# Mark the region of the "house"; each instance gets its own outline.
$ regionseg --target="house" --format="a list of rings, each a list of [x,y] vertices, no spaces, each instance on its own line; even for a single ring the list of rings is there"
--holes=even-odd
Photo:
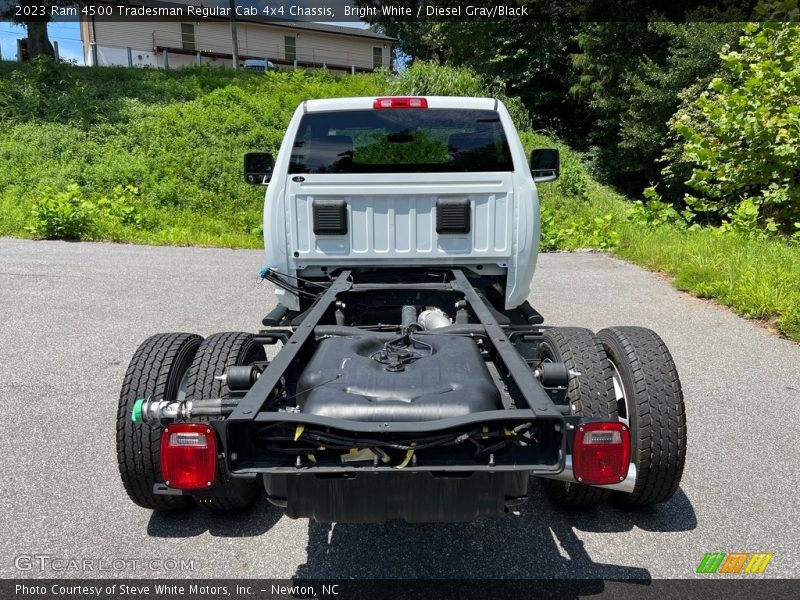
[[[229,16],[211,17],[113,20],[82,15],[80,25],[85,64],[104,66],[145,66],[173,68],[201,64],[231,67],[233,63],[231,24]],[[239,60],[258,59],[271,61],[277,68],[327,68],[335,72],[368,72],[382,67],[392,68],[393,38],[368,30],[326,23],[269,19],[257,16],[236,16]],[[207,8],[215,3],[205,0],[173,0],[169,2],[154,0],[129,0],[126,5],[165,9],[180,7],[182,15],[189,13],[188,5]],[[228,6],[227,1],[216,6]]]

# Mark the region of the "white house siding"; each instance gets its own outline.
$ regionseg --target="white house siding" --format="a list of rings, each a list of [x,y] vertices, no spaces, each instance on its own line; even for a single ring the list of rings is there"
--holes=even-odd
[[[246,57],[268,58],[280,66],[286,59],[285,36],[295,36],[296,58],[300,64],[311,63],[331,67],[373,69],[373,47],[381,47],[384,67],[391,67],[391,43],[387,40],[334,34],[316,31],[250,23],[239,21],[237,29],[240,56]],[[96,42],[99,65],[129,65],[127,48],[131,47],[131,61],[134,66],[165,66],[164,53],[153,51],[158,48],[182,49],[181,22],[110,22],[98,21],[94,25],[82,23],[81,32],[83,37],[87,64],[94,64],[92,53],[86,38]],[[195,47],[200,53],[231,55],[231,36],[229,23],[225,21],[207,21],[194,24]],[[197,63],[196,55],[169,51],[169,68],[193,65]],[[224,57],[201,56],[201,63],[230,67],[232,61]]]
[[[373,69],[373,47],[381,47],[383,56],[383,66],[390,67],[390,45],[388,41],[376,39],[361,38],[330,34],[319,32],[303,31],[297,33],[297,47],[298,59],[329,64],[354,65],[362,68]]]

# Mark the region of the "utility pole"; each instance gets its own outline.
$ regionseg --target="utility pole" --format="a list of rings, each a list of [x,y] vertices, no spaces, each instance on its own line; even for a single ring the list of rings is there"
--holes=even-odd
[[[232,49],[233,69],[239,69],[239,51],[236,20],[236,0],[229,0],[230,18],[230,24],[232,40]]]

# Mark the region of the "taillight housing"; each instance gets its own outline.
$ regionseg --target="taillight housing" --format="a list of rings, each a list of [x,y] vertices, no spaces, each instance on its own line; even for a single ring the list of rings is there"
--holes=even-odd
[[[216,477],[217,461],[217,443],[215,431],[207,424],[191,423],[173,423],[164,429],[161,440],[161,470],[164,481],[170,488],[185,490],[205,489],[212,485]]]
[[[618,483],[626,477],[630,460],[630,430],[626,425],[620,422],[590,422],[579,425],[575,431],[573,446],[572,466],[575,479],[583,484],[600,485]]]
[[[373,105],[373,109],[409,108],[428,108],[428,103],[426,98],[422,97],[385,97],[383,98],[375,98]]]

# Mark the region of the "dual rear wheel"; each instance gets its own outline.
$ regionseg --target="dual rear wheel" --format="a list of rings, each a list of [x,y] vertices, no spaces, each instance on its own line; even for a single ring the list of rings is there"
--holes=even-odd
[[[186,333],[169,333],[152,336],[143,342],[134,354],[126,373],[120,395],[117,417],[117,453],[119,470],[124,487],[132,501],[142,507],[161,511],[186,509],[197,503],[219,510],[241,510],[256,502],[262,486],[260,480],[227,478],[225,469],[219,467],[217,480],[212,488],[192,495],[163,495],[153,493],[154,486],[163,482],[160,465],[161,428],[132,421],[133,404],[140,398],[173,401],[195,398],[226,398],[230,393],[225,383],[215,378],[224,373],[229,366],[250,364],[267,360],[263,346],[254,343],[252,334],[241,332],[226,332],[212,335],[205,339],[198,335]],[[200,417],[192,420],[198,423],[211,420]]]
[[[644,506],[668,500],[677,489],[683,472],[686,450],[686,428],[683,395],[673,359],[661,338],[651,330],[638,327],[616,327],[602,330],[596,335],[585,328],[554,328],[546,330],[538,350],[539,359],[565,363],[567,368],[580,374],[569,381],[566,398],[573,415],[625,421],[631,430],[631,459],[637,470],[636,486],[630,493],[547,479],[545,487],[548,496],[555,504],[572,507],[592,506],[609,499],[630,506]],[[187,509],[196,502],[220,510],[239,510],[250,506],[260,494],[261,484],[258,480],[228,479],[221,467],[214,488],[191,496],[154,494],[153,487],[163,481],[160,466],[161,429],[132,421],[131,414],[136,399],[149,398],[179,401],[188,398],[225,398],[229,393],[226,384],[215,378],[234,365],[245,365],[267,360],[263,347],[254,343],[252,334],[240,332],[214,334],[206,339],[194,334],[180,333],[159,334],[146,339],[137,350],[127,370],[121,391],[117,416],[117,452],[119,469],[126,492],[137,505],[154,510]]]
[[[638,474],[633,492],[611,491],[607,489],[554,480],[546,480],[545,489],[549,498],[557,505],[572,507],[594,506],[608,499],[627,506],[646,506],[668,500],[678,488],[684,467],[686,451],[686,427],[683,395],[675,364],[663,340],[653,331],[639,327],[612,327],[595,334],[583,328],[555,328],[546,330],[538,351],[538,359],[565,363],[568,368],[580,374],[569,380],[566,397],[571,413],[580,416],[623,421],[629,426],[631,433],[631,459]]]

